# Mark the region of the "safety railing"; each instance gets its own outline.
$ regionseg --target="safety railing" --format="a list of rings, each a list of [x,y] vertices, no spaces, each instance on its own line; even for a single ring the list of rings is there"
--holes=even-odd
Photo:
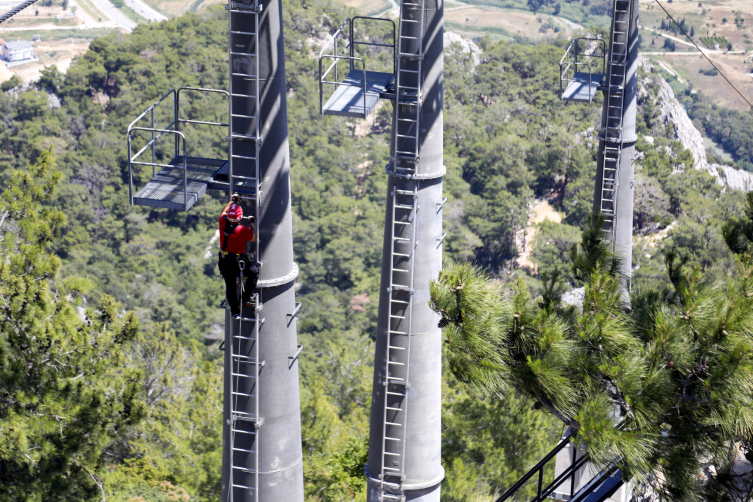
[[[393,73],[395,72],[396,28],[394,20],[364,16],[357,16],[353,18],[347,18],[338,28],[319,53],[319,81],[320,113],[323,113],[324,103],[324,85],[334,85],[336,91],[339,86],[347,86],[363,88],[363,98],[364,118],[367,114],[366,107],[366,65],[363,58],[357,57],[357,46],[387,47],[392,49]],[[387,22],[391,23],[393,40],[391,44],[359,41],[355,39],[355,23],[359,20],[365,20]],[[356,62],[361,62],[362,80],[361,84],[344,81],[340,81],[338,67],[340,61],[348,61],[348,68],[349,72],[353,70]],[[333,61],[323,72],[323,63],[326,58]],[[334,80],[326,80],[327,76],[334,72]],[[343,44],[342,49],[338,53],[338,47]],[[348,38],[345,40],[346,32]],[[331,54],[327,52],[331,49]]]
[[[591,94],[593,91],[593,75],[599,75],[599,83],[606,70],[606,43],[604,39],[585,38],[581,37],[571,41],[560,61],[560,96],[568,84],[576,80],[575,76],[579,69],[583,67],[587,68],[589,89],[589,98],[594,98]],[[581,50],[580,41],[588,43],[596,43],[597,47],[592,51],[588,53]],[[598,69],[598,60],[595,65],[591,64],[594,59],[601,59],[601,73],[594,73],[594,69]],[[590,58],[585,61],[579,61],[579,58]]]
[[[184,174],[184,202],[186,209],[188,206],[187,191],[187,153],[186,138],[180,129],[180,124],[190,124],[229,127],[229,123],[202,121],[180,118],[180,95],[182,91],[191,91],[224,94],[229,97],[228,91],[194,87],[182,87],[178,89],[171,89],[161,97],[145,111],[129,124],[127,131],[128,159],[129,195],[130,205],[134,204],[133,166],[152,166],[152,177],[156,176],[156,168],[174,167],[183,168]],[[180,151],[180,140],[183,139],[183,165],[176,165],[164,164],[157,162],[157,142],[165,134],[174,135],[174,156],[178,158]],[[155,111],[160,104],[169,97],[173,97],[173,120],[168,124],[160,128],[155,126]],[[138,131],[151,133],[149,141],[133,155],[133,142],[135,137],[133,133]],[[138,161],[139,157],[148,149],[151,149],[151,162]],[[136,125],[149,115],[150,125],[145,127]]]
[[[509,489],[495,502],[504,502],[512,498],[520,489],[524,487],[533,476],[538,475],[536,496],[530,502],[541,502],[550,497],[558,487],[569,480],[570,482],[570,494],[574,494],[575,488],[575,477],[578,470],[585,465],[588,460],[586,455],[577,458],[577,448],[573,446],[573,457],[571,465],[566,469],[550,483],[544,486],[544,471],[548,463],[555,458],[558,453],[566,447],[577,434],[577,430],[573,430],[563,438],[561,442]]]

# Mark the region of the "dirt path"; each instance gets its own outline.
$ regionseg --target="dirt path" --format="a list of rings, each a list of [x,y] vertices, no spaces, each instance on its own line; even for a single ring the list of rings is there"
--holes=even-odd
[[[535,273],[538,267],[530,259],[533,249],[533,241],[539,230],[539,224],[545,221],[552,221],[556,223],[561,223],[562,217],[550,204],[547,200],[538,200],[529,213],[529,219],[524,238],[519,246],[519,255],[516,261],[519,267],[529,269]]]

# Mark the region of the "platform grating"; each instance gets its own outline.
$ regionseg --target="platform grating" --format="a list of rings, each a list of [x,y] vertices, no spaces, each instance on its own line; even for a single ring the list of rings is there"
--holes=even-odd
[[[213,177],[223,166],[227,166],[227,161],[218,159],[208,159],[193,157],[186,157],[187,173],[187,194],[184,190],[183,156],[177,156],[169,164],[176,167],[165,167],[144,186],[134,197],[134,204],[147,206],[181,210],[191,208],[205,192]],[[187,195],[187,200],[187,205],[183,199]]]
[[[387,87],[391,84],[395,74],[366,71],[366,89],[365,110],[364,104],[363,71],[359,70],[351,70],[343,83],[348,85],[339,85],[336,90],[324,106],[323,111],[324,115],[332,115],[364,118],[374,109],[379,100],[381,95],[387,91]]]

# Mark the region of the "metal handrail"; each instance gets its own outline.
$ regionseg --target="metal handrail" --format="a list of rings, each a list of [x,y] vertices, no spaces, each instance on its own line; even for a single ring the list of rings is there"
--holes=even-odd
[[[596,58],[602,60],[602,67],[601,74],[604,75],[606,71],[606,41],[602,39],[580,37],[572,40],[568,46],[560,61],[560,95],[562,95],[563,90],[563,82],[569,83],[574,81],[574,78],[570,78],[569,73],[574,66],[573,76],[579,66],[587,66],[589,77],[589,98],[592,98],[592,82],[593,68],[589,62],[578,62],[580,56],[588,58]],[[602,45],[601,52],[594,51],[589,54],[580,53],[572,49],[576,48],[579,41],[594,42]]]
[[[323,114],[323,106],[324,84],[335,85],[335,89],[341,85],[357,87],[362,87],[364,94],[363,100],[364,118],[368,115],[366,108],[366,65],[363,58],[356,57],[356,45],[361,45],[381,47],[391,47],[393,54],[393,73],[396,73],[396,61],[395,57],[396,47],[396,27],[394,21],[389,19],[364,16],[357,16],[351,19],[347,17],[321,49],[318,57],[319,63],[319,80],[320,114]],[[368,42],[355,41],[355,22],[359,19],[382,21],[386,21],[392,24],[393,32],[393,45]],[[339,82],[338,65],[339,60],[349,60],[349,70],[354,70],[354,63],[359,60],[362,65],[363,85],[359,85],[345,82]],[[346,35],[345,28],[347,24],[348,41],[338,54],[338,38]],[[334,59],[333,63],[323,72],[322,60],[326,58]],[[334,67],[334,81],[327,81],[326,78]],[[331,49],[332,54],[324,54]],[[349,56],[343,56],[348,50]]]
[[[565,63],[560,65],[560,97],[563,92],[563,80],[569,83],[575,81],[574,77],[569,79],[568,74],[571,66],[575,66],[575,69],[573,71],[573,76],[577,71],[577,66],[587,66],[588,68],[589,81],[588,79],[589,87],[589,98],[592,98],[591,91],[592,93],[592,74],[593,76],[592,69],[590,63],[584,62],[571,62],[569,61]],[[563,70],[563,66],[567,67]],[[562,75],[565,74],[565,77]]]
[[[208,92],[224,94],[229,97],[229,92],[222,90],[185,86],[177,89],[171,89],[160,98],[129,124],[127,131],[128,151],[129,187],[130,202],[133,206],[133,165],[140,165],[152,166],[152,177],[156,175],[156,167],[177,167],[173,165],[157,163],[156,158],[156,142],[164,133],[175,134],[175,157],[178,157],[180,150],[180,138],[183,138],[184,196],[184,207],[187,211],[187,166],[186,159],[187,149],[185,136],[180,131],[180,124],[184,123],[226,127],[230,126],[228,117],[228,123],[180,119],[180,91],[191,91]],[[164,129],[156,128],[154,121],[154,109],[170,95],[173,95],[173,106],[174,118]],[[145,131],[151,133],[151,138],[144,147],[139,150],[136,154],[132,155],[132,131]],[[151,146],[152,162],[137,162],[137,158]],[[135,125],[144,118],[147,114],[151,114],[151,127],[136,127]]]
[[[393,75],[397,70],[397,61],[395,57],[397,34],[395,22],[393,20],[386,18],[381,18],[365,16],[355,16],[352,20],[350,26],[350,41],[349,43],[351,51],[351,57],[355,56],[355,46],[358,45],[374,46],[379,47],[392,47]],[[355,24],[358,19],[361,19],[377,21],[384,21],[392,24],[393,32],[393,40],[392,44],[381,44],[370,42],[360,42],[355,40]]]
[[[334,84],[337,90],[337,87],[342,85],[356,87],[362,87],[363,91],[363,99],[364,119],[368,115],[366,108],[366,73],[364,61],[360,58],[346,56],[324,55],[319,58],[320,88],[320,113],[323,113],[323,99],[322,84]],[[336,69],[337,60],[350,60],[352,65],[352,61],[360,61],[362,65],[362,69],[363,79],[362,86],[355,84],[345,82],[329,81],[323,80],[332,68],[332,64],[324,75],[322,75],[322,60],[325,58],[330,58],[336,60],[333,64]],[[337,74],[335,72],[335,78],[337,78]]]
[[[132,146],[132,132],[136,131],[159,132],[157,139],[165,133],[171,134],[175,134],[177,138],[183,139],[183,166],[184,188],[184,210],[188,211],[187,186],[187,168],[186,145],[186,140],[185,136],[182,132],[174,130],[139,127],[135,127],[129,126],[127,140],[128,144],[129,166],[129,194],[131,205],[133,205],[133,178],[131,166],[135,163],[137,165],[150,165],[154,166],[159,164],[151,163],[135,162],[135,160],[148,146],[145,147],[134,156],[131,156]],[[154,139],[149,143],[153,143],[157,140]],[[181,167],[179,166],[173,166],[167,165],[170,167]]]
[[[572,438],[577,435],[577,430],[571,430],[571,432],[562,439],[560,443],[500,497],[495,502],[503,502],[509,499],[519,490],[525,485],[528,480],[538,473],[538,484],[537,495],[532,502],[540,502],[547,497],[559,486],[564,482],[568,476],[571,480],[571,495],[574,489],[575,473],[588,459],[584,454],[580,459],[576,459],[577,449],[573,446],[573,463],[551,483],[545,487],[543,484],[543,475],[546,464],[550,461],[562,450],[570,443]]]

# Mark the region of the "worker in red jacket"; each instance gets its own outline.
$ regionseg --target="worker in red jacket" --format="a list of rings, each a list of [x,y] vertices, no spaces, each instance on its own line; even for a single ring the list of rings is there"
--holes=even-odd
[[[224,208],[219,219],[220,240],[219,269],[225,281],[227,301],[234,319],[240,318],[240,311],[236,288],[241,287],[241,267],[243,267],[243,285],[242,300],[247,307],[254,307],[250,298],[258,280],[259,268],[251,264],[246,254],[246,242],[255,242],[257,238],[252,216],[248,225],[240,224],[243,214],[243,210],[239,203],[239,196],[235,193],[230,201]]]

